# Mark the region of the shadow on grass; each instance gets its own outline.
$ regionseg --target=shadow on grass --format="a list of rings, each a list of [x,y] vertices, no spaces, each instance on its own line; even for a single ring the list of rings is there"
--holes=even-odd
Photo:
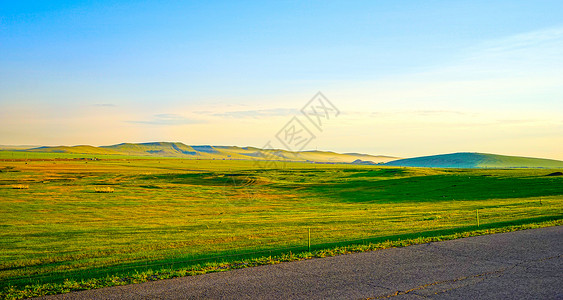
[[[465,175],[461,176],[443,175],[431,175],[422,177],[406,177],[392,178],[385,180],[368,180],[364,178],[358,179],[351,177],[347,180],[315,184],[304,185],[309,193],[320,195],[325,198],[340,202],[392,203],[403,202],[432,202],[448,200],[475,200],[521,198],[559,195],[563,194],[561,187],[563,177],[551,177],[547,181],[545,177],[521,178],[506,178],[486,176]],[[288,189],[293,189],[297,186],[287,186]]]

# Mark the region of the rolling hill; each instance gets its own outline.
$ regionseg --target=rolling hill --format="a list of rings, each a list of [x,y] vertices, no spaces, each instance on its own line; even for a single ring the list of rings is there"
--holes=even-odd
[[[78,146],[69,146],[41,147],[24,150],[32,152],[59,153],[114,155],[188,158],[197,159],[210,159],[267,160],[280,160],[325,163],[346,163],[369,164],[380,164],[394,160],[399,158],[387,156],[376,156],[364,154],[352,153],[343,154],[327,151],[292,151],[276,149],[263,149],[252,147],[196,145],[189,146],[178,142],[153,142],[149,143],[123,143],[115,145],[97,147],[84,145]]]
[[[318,163],[343,163],[363,165],[376,165],[410,167],[450,168],[563,168],[563,161],[547,159],[499,155],[495,154],[464,152],[410,158],[404,159],[388,156],[379,156],[357,153],[338,153],[327,151],[293,151],[277,149],[262,149],[253,147],[195,145],[187,145],[177,142],[153,142],[149,143],[123,143],[114,145],[97,147],[88,145],[70,146],[40,147],[29,149],[19,149],[14,151],[50,153],[63,153],[97,155],[119,155],[149,157],[167,157],[193,159],[222,159],[245,160],[279,160]]]
[[[547,159],[499,155],[495,154],[477,153],[461,152],[463,153],[457,153],[437,155],[427,156],[396,160],[385,163],[384,165],[391,166],[418,167],[449,168],[563,168],[563,161]]]

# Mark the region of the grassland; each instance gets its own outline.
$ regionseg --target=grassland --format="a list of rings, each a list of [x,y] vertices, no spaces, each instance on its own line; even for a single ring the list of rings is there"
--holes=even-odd
[[[261,256],[292,251],[308,250],[308,234],[310,229],[313,249],[344,244],[351,239],[359,243],[436,236],[476,230],[476,217],[478,209],[481,228],[497,228],[505,226],[563,219],[563,176],[544,176],[561,170],[533,169],[436,169],[290,163],[274,168],[248,161],[141,158],[107,156],[95,161],[79,160],[77,154],[39,154],[26,160],[21,152],[0,153],[0,206],[0,288],[13,291],[30,289],[29,284],[65,283],[65,279],[84,279],[115,275],[119,278],[127,278],[132,272],[186,267],[221,257],[222,261],[234,260],[236,255]],[[46,287],[44,293],[53,292]]]

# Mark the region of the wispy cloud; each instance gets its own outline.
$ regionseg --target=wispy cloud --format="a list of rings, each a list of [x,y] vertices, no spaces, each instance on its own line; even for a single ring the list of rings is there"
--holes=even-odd
[[[552,110],[562,108],[563,59],[563,26],[518,34],[478,43],[457,53],[458,59],[445,61],[424,71],[387,78],[369,83],[359,89],[358,85],[351,86],[349,94],[353,95],[356,90],[371,89],[370,97],[377,99],[372,107],[371,102],[365,101],[366,105],[373,111],[380,107],[384,109],[400,109],[409,107],[432,110],[469,110],[516,111],[526,109],[543,110],[548,107]],[[359,95],[365,99],[367,95]]]
[[[175,114],[157,114],[153,116],[151,120],[146,120],[126,121],[129,123],[138,124],[161,125],[178,125],[193,124],[200,123],[203,121],[194,119],[187,118],[181,115]]]
[[[470,115],[470,112],[463,111],[449,110],[383,110],[381,111],[348,111],[342,114],[344,115],[366,117],[386,117],[399,115],[420,116],[455,116]]]
[[[93,104],[90,106],[99,107],[117,107],[117,105],[109,103],[96,103],[98,104]]]
[[[213,114],[214,112],[210,110],[196,110],[198,111],[193,111],[193,113],[198,114],[202,114],[206,115]]]
[[[560,58],[563,53],[563,27],[558,27],[523,33],[495,40],[485,42],[470,48],[465,59],[461,62],[462,66],[453,66],[458,68],[463,66],[463,71],[481,71],[477,73],[483,74],[483,72],[494,73],[507,73],[513,76],[518,75],[529,76],[532,71],[533,74],[556,71],[563,65]]]
[[[563,27],[559,27],[555,28],[549,28],[541,30],[524,33],[489,42],[482,45],[482,52],[488,54],[502,54],[509,52],[531,48],[554,46],[554,44],[560,45],[563,40]]]
[[[213,116],[225,117],[238,118],[258,118],[262,117],[283,116],[289,116],[294,115],[300,113],[298,109],[276,108],[274,109],[253,110],[237,111],[233,111],[213,114]]]
[[[417,110],[415,111],[407,111],[404,113],[408,113],[420,116],[435,116],[454,115],[458,115],[458,116],[462,115],[466,115],[469,113],[465,112],[449,110]]]

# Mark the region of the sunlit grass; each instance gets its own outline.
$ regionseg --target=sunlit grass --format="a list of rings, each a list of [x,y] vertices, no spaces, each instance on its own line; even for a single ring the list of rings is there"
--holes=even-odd
[[[115,190],[113,188],[109,187],[98,187],[94,188],[94,190],[96,193],[113,193]]]
[[[11,188],[16,189],[29,189],[29,185],[23,184],[15,184],[11,186],[13,187]]]
[[[118,271],[120,266],[155,261],[183,261],[218,255],[272,250],[306,245],[310,228],[312,244],[379,237],[389,237],[421,232],[471,227],[476,225],[475,211],[479,210],[481,225],[530,219],[561,218],[563,214],[563,176],[544,176],[557,170],[532,169],[522,170],[457,170],[386,168],[366,166],[289,163],[285,169],[263,169],[249,161],[220,161],[165,159],[120,159],[94,161],[54,160],[19,161],[0,161],[0,275],[3,287],[21,282],[18,278],[30,278],[42,282],[57,280],[53,274],[84,272],[79,276],[86,276],[88,270]],[[13,185],[28,185],[28,189],[15,189]]]

